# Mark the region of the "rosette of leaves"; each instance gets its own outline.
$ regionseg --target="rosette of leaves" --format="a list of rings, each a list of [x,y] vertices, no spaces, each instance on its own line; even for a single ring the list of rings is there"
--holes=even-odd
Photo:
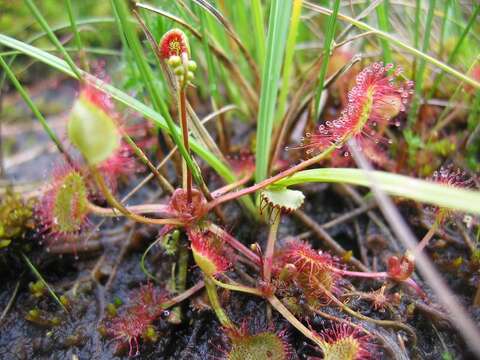
[[[230,347],[227,352],[226,350],[222,359],[229,360],[287,360],[294,358],[294,353],[291,346],[288,341],[284,331],[278,332],[268,330],[250,334],[244,327],[238,331],[229,333]]]

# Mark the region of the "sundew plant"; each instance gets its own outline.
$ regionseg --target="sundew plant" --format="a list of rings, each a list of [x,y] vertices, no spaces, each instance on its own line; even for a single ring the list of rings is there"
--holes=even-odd
[[[253,0],[45,1],[0,2],[0,164],[1,175],[0,234],[0,355],[2,359],[70,358],[75,359],[326,359],[330,360],[455,358],[480,358],[480,177],[480,47],[479,4],[475,1],[432,0],[428,1]]]

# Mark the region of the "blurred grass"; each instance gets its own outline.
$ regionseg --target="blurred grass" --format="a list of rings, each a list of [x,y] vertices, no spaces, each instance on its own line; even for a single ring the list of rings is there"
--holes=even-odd
[[[295,0],[292,14],[282,25],[289,31],[286,42],[266,43],[265,29],[271,30],[264,21],[275,12],[276,1],[246,0],[230,1],[212,0],[208,3],[223,16],[224,20],[199,9],[196,1],[182,1],[150,0],[151,4],[181,19],[202,34],[202,40],[190,36],[192,48],[204,75],[197,78],[196,85],[201,100],[213,109],[233,103],[241,110],[228,120],[226,126],[231,126],[230,121],[241,120],[257,127],[257,180],[268,175],[271,129],[290,108],[292,96],[304,81],[306,72],[323,50],[330,56],[328,37],[335,34],[334,23],[341,30],[349,30],[344,36],[352,38],[365,31],[372,32],[369,36],[349,43],[349,52],[368,54],[363,66],[379,58],[403,65],[419,60],[416,72],[416,99],[409,115],[409,123],[413,129],[419,120],[417,109],[421,99],[449,99],[454,89],[461,89],[455,99],[472,110],[464,120],[470,132],[477,129],[474,115],[478,110],[478,101],[461,93],[463,82],[477,88],[480,84],[467,71],[479,49],[479,25],[477,19],[480,5],[444,0],[429,2],[414,0],[401,3],[393,1],[379,1],[366,16],[355,18],[368,8],[372,2],[355,2],[347,5],[334,1],[322,1],[323,8],[305,1]],[[114,14],[110,2],[80,2],[68,0],[61,2],[46,0],[35,2],[55,36],[65,42],[63,55],[77,60],[80,47],[89,55],[89,61],[111,56],[113,82],[117,88],[136,93],[138,98],[147,104],[151,102],[154,110],[162,114],[164,119],[170,118],[170,110],[167,105],[172,99],[152,52],[142,50],[141,34],[129,15],[123,21],[131,31],[113,30]],[[57,54],[62,48],[53,49],[40,32],[45,33],[29,14],[27,5],[12,6],[11,2],[4,2],[0,32],[27,40],[35,40],[36,46]],[[211,49],[212,43],[240,68],[241,74],[255,91],[261,91],[259,108],[246,101],[245,89],[232,77],[232,73]],[[19,80],[28,84],[28,67],[32,62],[31,58],[10,56],[19,53],[6,49],[2,53],[13,72]],[[166,17],[142,11],[142,15],[157,40],[164,31],[178,24]],[[434,146],[435,138],[430,144],[422,134],[415,132],[397,134],[420,144],[413,151],[413,156],[425,146]],[[265,78],[257,82],[249,57],[253,58]],[[135,35],[141,52],[132,51],[130,41],[125,37]],[[328,65],[331,60],[328,55],[317,75],[320,83]],[[332,10],[339,5],[338,20],[333,22]],[[270,72],[267,79],[264,71],[267,65]],[[475,139],[470,137],[470,150]],[[282,46],[286,54],[279,56]],[[5,78],[4,72],[0,81],[1,86]],[[273,62],[276,70],[271,72]],[[275,54],[268,53],[273,48]],[[129,13],[133,7],[127,7]]]

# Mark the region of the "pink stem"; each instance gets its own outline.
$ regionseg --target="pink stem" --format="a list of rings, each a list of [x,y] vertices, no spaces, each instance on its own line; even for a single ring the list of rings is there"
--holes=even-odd
[[[222,187],[216,190],[211,193],[212,197],[215,198],[220,196],[244,184],[250,180],[252,176],[252,174],[247,174],[247,175],[235,182]]]
[[[389,276],[387,272],[363,272],[351,271],[340,269],[334,267],[330,267],[330,269],[334,272],[345,276],[349,276],[367,278],[388,278]]]
[[[250,187],[237,191],[226,194],[210,202],[208,206],[208,210],[212,209],[224,202],[232,200],[240,197],[257,191],[269,185],[306,168],[318,162],[323,159],[337,148],[333,145],[332,145],[320,154],[312,158],[302,162],[292,167],[281,172],[274,176],[264,180],[261,182]]]
[[[125,208],[132,213],[139,214],[160,214],[168,217],[175,216],[170,209],[169,205],[161,204],[142,204],[138,205],[126,206]],[[95,213],[102,216],[120,216],[121,214],[117,209],[101,207],[93,204],[89,204],[89,208]]]
[[[426,294],[421,288],[413,279],[409,278],[403,281],[403,282],[408,285],[416,291],[418,295],[422,297],[423,299],[427,298],[427,296]]]
[[[387,278],[394,281],[399,281],[389,276],[387,272],[363,272],[351,271],[340,269],[333,267],[329,268],[334,272],[345,276],[349,276],[365,278],[374,278],[378,279]],[[409,278],[400,282],[405,284],[409,286],[414,289],[417,293],[419,295],[423,298],[427,297],[425,293],[421,288],[413,279]]]
[[[260,266],[261,264],[261,260],[259,256],[253,252],[247,247],[227,232],[214,224],[209,224],[209,230],[213,233],[225,240],[230,246],[238,251],[251,261]]]
[[[435,233],[437,229],[437,223],[436,221],[425,235],[421,241],[419,242],[414,250],[414,256],[419,253],[424,249],[431,239]]]

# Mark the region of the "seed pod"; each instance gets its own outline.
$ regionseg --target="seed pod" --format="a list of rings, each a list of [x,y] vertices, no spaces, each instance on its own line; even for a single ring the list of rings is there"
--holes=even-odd
[[[68,135],[70,140],[80,151],[90,165],[96,165],[107,159],[119,148],[121,137],[114,120],[111,114],[106,111],[89,97],[87,92],[98,91],[88,84],[81,93],[79,97],[76,101],[69,116],[68,127]]]

